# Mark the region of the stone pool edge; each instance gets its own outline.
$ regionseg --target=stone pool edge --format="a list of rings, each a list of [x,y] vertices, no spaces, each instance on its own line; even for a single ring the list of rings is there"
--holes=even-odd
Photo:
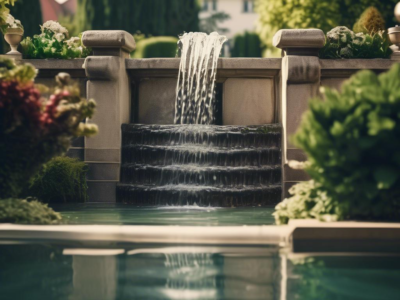
[[[343,222],[336,222],[326,223],[313,220],[295,220],[284,226],[223,226],[213,227],[169,226],[142,226],[120,225],[59,225],[49,226],[4,224],[0,225],[0,244],[12,241],[29,242],[46,242],[50,241],[67,245],[94,247],[124,244],[156,244],[211,245],[278,246],[295,253],[337,253],[341,252],[390,253],[400,253],[400,223]]]

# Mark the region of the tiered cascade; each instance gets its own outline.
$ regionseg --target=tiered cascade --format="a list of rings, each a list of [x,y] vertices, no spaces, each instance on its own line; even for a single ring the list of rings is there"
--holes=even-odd
[[[248,126],[169,125],[142,125],[131,124],[123,126],[123,141],[121,183],[118,188],[118,201],[140,205],[187,205],[196,204],[202,206],[261,206],[274,204],[280,201],[281,193],[281,129],[279,125]]]

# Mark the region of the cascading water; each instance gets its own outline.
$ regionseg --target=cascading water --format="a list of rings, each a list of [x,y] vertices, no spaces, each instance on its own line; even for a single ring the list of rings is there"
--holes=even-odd
[[[227,40],[225,36],[220,36],[216,31],[208,35],[204,33],[190,32],[181,36],[179,41],[181,53],[181,59],[176,92],[175,115],[175,124],[204,124],[206,125],[213,124],[215,120],[215,85],[218,59],[224,42]]]
[[[123,124],[122,129],[122,155],[121,182],[118,186],[117,197],[119,202],[130,203],[142,206],[169,205],[231,206],[256,206],[276,204],[281,200],[281,127],[277,124],[254,126],[218,126],[212,125],[215,121],[215,87],[218,58],[223,44],[226,38],[215,33],[208,35],[201,33],[188,33],[180,37],[181,62],[176,92],[175,115],[175,125],[155,125]]]

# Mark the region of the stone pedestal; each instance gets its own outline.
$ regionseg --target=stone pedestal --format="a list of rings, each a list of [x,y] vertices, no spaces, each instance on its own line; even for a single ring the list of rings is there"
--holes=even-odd
[[[304,181],[309,179],[307,174],[303,171],[291,169],[288,165],[289,160],[305,161],[306,157],[302,151],[298,149],[290,142],[290,138],[297,130],[301,122],[301,117],[308,107],[308,99],[318,96],[320,86],[321,74],[321,68],[318,56],[319,49],[323,47],[325,42],[325,37],[323,32],[318,29],[294,29],[292,30],[281,30],[276,33],[273,40],[274,46],[283,50],[284,57],[282,59],[282,96],[281,107],[283,131],[282,142],[283,188],[284,197],[287,196],[287,190],[294,184],[300,181]]]
[[[94,117],[91,121],[99,126],[99,134],[94,137],[85,139],[85,161],[89,166],[88,179],[89,202],[116,202],[116,186],[119,181],[121,149],[121,124],[130,123],[131,113],[131,103],[130,81],[126,71],[125,60],[129,57],[129,53],[135,49],[135,42],[131,34],[124,31],[114,30],[112,31],[85,31],[81,40],[85,46],[93,49],[93,55],[86,58],[84,65],[88,79],[87,88],[87,98],[93,98],[97,103],[97,109]]]

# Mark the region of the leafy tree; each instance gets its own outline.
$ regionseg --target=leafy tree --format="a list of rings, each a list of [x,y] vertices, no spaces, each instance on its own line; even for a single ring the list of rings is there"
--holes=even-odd
[[[199,23],[198,14],[200,9],[197,0],[137,0],[133,1],[129,0],[78,0],[78,6],[77,21],[79,30],[82,31],[91,29],[96,30],[100,30],[119,29],[134,33],[139,31],[147,36],[176,36],[186,31],[198,31],[199,27]]]
[[[395,22],[394,13],[394,8],[399,0],[360,0],[356,2],[352,0],[305,0],[301,1],[297,0],[256,0],[256,10],[259,15],[259,19],[257,27],[257,31],[260,35],[261,39],[265,45],[272,47],[272,40],[273,36],[279,29],[292,28],[318,28],[326,32],[335,27],[340,26],[345,26],[351,29],[356,21],[365,9],[371,6],[375,7],[381,12],[383,17],[387,22],[386,27],[394,26]]]

